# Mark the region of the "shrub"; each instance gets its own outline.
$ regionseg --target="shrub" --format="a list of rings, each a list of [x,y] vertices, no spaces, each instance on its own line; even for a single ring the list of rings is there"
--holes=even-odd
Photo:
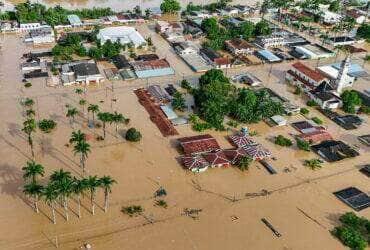
[[[207,129],[211,128],[211,127],[208,123],[202,122],[197,122],[193,124],[192,129],[197,132],[201,132]]]
[[[367,244],[367,243],[364,237],[357,231],[353,228],[348,226],[339,226],[334,229],[333,233],[344,245],[356,250],[362,250],[366,248]]]
[[[306,104],[308,105],[306,106],[313,107],[318,106],[317,102],[313,100],[308,100]]]
[[[323,124],[323,121],[317,117],[313,117],[312,120],[313,121],[317,124],[319,125]]]
[[[298,149],[306,151],[310,151],[310,146],[309,142],[307,142],[298,138],[297,137],[296,141]]]
[[[245,156],[241,158],[237,166],[238,166],[238,168],[242,171],[248,170],[250,165],[252,162],[253,161],[252,158],[248,157],[249,156]]]
[[[192,88],[190,84],[187,80],[183,79],[185,80],[182,80],[180,86],[181,84],[181,87],[189,91],[189,90],[193,89]]]
[[[291,140],[281,135],[278,135],[275,139],[275,144],[282,146],[288,147],[292,145],[293,144]]]
[[[302,90],[298,85],[293,93],[296,95],[301,95],[302,91]]]
[[[121,212],[130,216],[131,217],[136,216],[141,214],[144,210],[140,205],[131,205],[133,206],[122,207]]]
[[[53,120],[44,119],[40,121],[39,120],[38,126],[41,131],[45,133],[49,133],[56,127],[57,123]]]
[[[366,114],[370,114],[370,106],[368,106],[362,105],[359,110],[360,112]]]
[[[310,111],[306,108],[302,108],[301,107],[300,112],[302,115],[307,115],[309,112]]]
[[[168,206],[167,202],[164,200],[156,200],[155,203],[155,205],[160,207],[167,208]]]
[[[227,125],[231,127],[235,128],[240,124],[238,122],[233,120],[229,120],[227,123]]]
[[[29,82],[26,82],[24,85],[24,87],[28,88],[32,86],[33,85]]]
[[[319,159],[313,159],[309,160],[305,160],[304,162],[304,166],[305,166],[311,169],[312,170],[316,170],[321,168],[322,167],[321,162]]]
[[[126,140],[129,141],[133,142],[137,142],[141,140],[142,136],[140,132],[134,128],[131,128],[127,130],[126,135]]]

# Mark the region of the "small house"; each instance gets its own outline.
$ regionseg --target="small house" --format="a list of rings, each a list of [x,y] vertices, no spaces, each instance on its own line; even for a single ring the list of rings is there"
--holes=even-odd
[[[244,40],[244,39],[238,38],[234,39],[225,41],[225,45],[228,50],[233,54],[235,55],[246,54],[252,54],[254,50],[254,46]]]

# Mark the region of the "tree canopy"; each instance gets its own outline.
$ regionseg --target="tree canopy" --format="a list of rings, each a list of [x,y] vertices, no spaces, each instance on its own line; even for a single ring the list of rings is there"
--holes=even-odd
[[[163,13],[173,13],[179,11],[181,8],[180,3],[178,1],[174,0],[165,0],[161,3],[160,8]]]
[[[341,98],[343,103],[343,110],[348,113],[352,113],[352,114],[356,112],[356,106],[362,105],[361,104],[362,102],[358,95],[355,91],[350,90],[346,90],[341,94]]]

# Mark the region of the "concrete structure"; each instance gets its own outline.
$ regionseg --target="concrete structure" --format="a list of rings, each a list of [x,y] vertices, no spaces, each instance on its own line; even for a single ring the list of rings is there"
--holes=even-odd
[[[321,16],[321,20],[324,24],[328,24],[330,25],[335,24],[341,21],[343,17],[342,16],[342,15],[329,11],[324,11]]]
[[[30,30],[28,35],[26,36],[24,41],[27,42],[32,42],[33,44],[52,43],[55,41],[55,38],[53,29],[49,26],[42,26],[41,28],[33,29]]]
[[[222,57],[220,54],[213,50],[209,48],[202,48],[201,50],[200,48],[200,53],[203,57],[205,59],[213,66],[218,69],[229,68],[231,67],[231,64],[229,58],[225,57]]]
[[[184,41],[186,42],[179,43],[175,48],[176,51],[180,56],[192,54],[197,54],[199,53],[199,49],[193,42],[189,41]]]
[[[41,25],[41,23],[20,23],[19,28],[20,31],[22,32],[29,31],[31,30],[40,28],[44,26],[45,25]]]
[[[297,52],[302,54],[306,56],[307,58],[312,59],[327,58],[331,57],[335,55],[335,53],[319,45],[315,44],[305,44],[307,45],[297,46],[294,48]]]
[[[323,82],[317,87],[313,90],[312,90],[306,93],[310,99],[315,101],[322,109],[336,109],[341,107],[342,106],[342,102],[340,98],[340,97],[335,94],[335,90],[329,83],[325,82]]]
[[[278,126],[283,126],[287,125],[287,120],[283,117],[279,115],[274,115],[276,116],[272,116],[270,119]]]
[[[356,42],[353,38],[345,36],[341,36],[337,37],[332,37],[325,41],[328,43],[334,46],[340,46],[351,45],[355,43]]]
[[[299,87],[306,93],[311,90],[318,86],[323,82],[327,81],[328,83],[328,80],[324,75],[317,71],[312,69],[309,67],[299,62],[292,64],[291,67],[286,73],[285,79],[294,85]]]
[[[103,82],[104,78],[100,73],[98,68],[95,62],[79,62],[75,63],[71,63],[62,65],[62,72],[61,76],[63,85],[70,85],[75,83],[86,84],[94,83],[98,83]]]
[[[266,49],[265,50],[261,50],[257,51],[257,56],[262,59],[262,60],[266,62],[271,63],[281,62],[282,60],[270,51]]]
[[[119,26],[115,27],[111,27],[100,29],[98,35],[97,33],[97,38],[100,39],[101,43],[103,44],[108,40],[109,40],[114,43],[115,42],[119,42],[122,44],[126,45],[131,43],[136,48],[142,46],[146,46],[146,41],[136,29],[132,27],[124,26]]]
[[[139,61],[131,62],[131,64],[138,78],[145,78],[163,76],[168,75],[172,75],[175,73],[173,69],[170,66],[168,62],[164,59],[158,59],[160,60],[144,61]]]
[[[79,16],[78,16],[74,14],[70,15],[68,15],[67,18],[69,22],[71,25],[71,26],[75,27],[82,26],[83,24],[80,19]]]
[[[253,53],[255,47],[249,43],[242,39],[238,38],[234,39],[225,41],[225,45],[228,50],[233,54],[236,55],[245,54],[249,54]]]

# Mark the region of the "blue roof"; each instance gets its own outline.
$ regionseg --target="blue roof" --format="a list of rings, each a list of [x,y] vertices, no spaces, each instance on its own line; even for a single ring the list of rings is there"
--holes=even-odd
[[[259,54],[266,59],[271,62],[277,62],[282,60],[274,54],[268,50],[261,50],[257,52],[259,53],[257,54]]]
[[[348,73],[351,74],[355,73],[362,72],[364,71],[362,67],[358,64],[352,64],[351,62]],[[338,70],[340,69],[341,65],[340,61],[339,63],[335,63],[331,65],[333,67],[337,69]]]
[[[136,70],[135,73],[136,74],[138,78],[142,78],[157,77],[161,76],[172,75],[175,73],[173,69],[171,68],[159,68],[161,69],[156,69],[140,70]]]
[[[80,20],[79,16],[78,16],[74,14],[70,15],[68,15],[67,18],[71,25],[77,25],[82,24],[81,20]]]

